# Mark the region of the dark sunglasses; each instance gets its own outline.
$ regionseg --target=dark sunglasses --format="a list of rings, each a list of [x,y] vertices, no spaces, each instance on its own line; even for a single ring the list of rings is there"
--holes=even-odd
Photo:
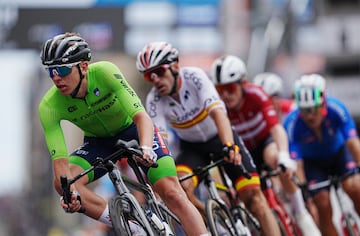
[[[48,70],[48,71],[50,78],[54,78],[55,74],[56,75],[60,77],[64,77],[70,74],[72,70],[72,67],[79,64],[81,62],[76,62],[76,63],[60,65],[56,66],[50,66],[44,69]]]
[[[156,75],[156,77],[160,77],[164,76],[164,75],[169,67],[171,67],[168,65],[163,65],[154,69],[144,73],[144,76],[145,80],[152,82],[155,78]]]
[[[220,85],[216,85],[216,90],[217,90],[219,94],[224,93],[226,90],[228,93],[232,93],[236,92],[237,88],[239,83],[229,83],[231,84]]]
[[[302,108],[299,109],[301,114],[307,115],[310,114],[316,114],[321,107],[322,106],[312,106],[314,107]]]

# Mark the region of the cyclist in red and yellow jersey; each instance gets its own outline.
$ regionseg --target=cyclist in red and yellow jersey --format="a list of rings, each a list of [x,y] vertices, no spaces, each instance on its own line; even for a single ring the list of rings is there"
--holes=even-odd
[[[197,67],[179,67],[178,50],[166,42],[153,42],[146,45],[139,53],[137,59],[137,67],[147,81],[153,84],[153,87],[147,96],[146,105],[147,111],[162,135],[167,136],[168,126],[173,128],[180,140],[180,151],[176,159],[178,174],[181,176],[191,172],[193,168],[210,164],[210,153],[218,152],[227,146],[234,150],[230,152],[225,169],[241,199],[252,213],[257,217],[260,222],[264,235],[281,235],[279,230],[263,195],[260,188],[259,178],[252,160],[246,156],[242,156],[242,163],[252,176],[250,180],[241,175],[240,164],[240,157],[238,147],[240,141],[237,136],[232,130],[231,125],[227,117],[225,107],[213,85],[204,71]],[[192,202],[200,209],[205,209],[201,201],[195,196],[194,191],[197,181],[188,180],[181,183]]]

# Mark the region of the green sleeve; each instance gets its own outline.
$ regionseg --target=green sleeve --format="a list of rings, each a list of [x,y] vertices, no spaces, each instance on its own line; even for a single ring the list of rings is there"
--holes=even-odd
[[[68,157],[67,149],[65,141],[64,136],[60,123],[61,120],[54,110],[47,104],[46,99],[43,99],[39,105],[38,112],[41,124],[43,128],[46,141],[50,155],[53,161],[54,160],[59,158]]]

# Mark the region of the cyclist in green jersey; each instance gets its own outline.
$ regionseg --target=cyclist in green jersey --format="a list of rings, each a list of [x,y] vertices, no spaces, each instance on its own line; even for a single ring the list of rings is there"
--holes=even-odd
[[[168,207],[179,217],[187,235],[206,235],[207,231],[200,214],[187,198],[178,181],[174,161],[166,146],[154,126],[137,95],[127,82],[118,68],[114,64],[104,61],[89,64],[91,57],[91,52],[86,41],[77,34],[73,33],[64,33],[46,41],[41,52],[41,60],[54,84],[44,96],[39,105],[39,115],[52,161],[55,180],[54,187],[61,196],[60,176],[65,175],[69,178],[90,167],[90,163],[100,156],[104,157],[114,152],[114,145],[118,139],[128,140],[137,139],[143,151],[143,158],[137,160],[144,164],[143,169],[154,189],[160,196]],[[66,204],[61,199],[61,206],[68,212],[78,212],[82,206],[87,216],[111,226],[108,207],[106,201],[89,189],[86,185],[96,180],[105,174],[104,170],[98,168],[71,186],[72,196],[72,203]],[[84,144],[68,155],[63,132],[60,123],[64,119],[74,124],[84,132]],[[159,164],[157,168],[150,167],[155,161]],[[76,198],[81,195],[81,202]]]

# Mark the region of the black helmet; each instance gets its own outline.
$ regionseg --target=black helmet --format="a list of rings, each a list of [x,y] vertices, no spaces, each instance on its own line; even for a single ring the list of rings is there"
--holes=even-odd
[[[55,65],[68,64],[81,61],[90,61],[91,57],[91,51],[87,43],[83,38],[76,34],[72,33],[64,33],[66,34],[61,34],[54,37],[46,41],[41,52],[41,56],[42,64],[48,66]]]

